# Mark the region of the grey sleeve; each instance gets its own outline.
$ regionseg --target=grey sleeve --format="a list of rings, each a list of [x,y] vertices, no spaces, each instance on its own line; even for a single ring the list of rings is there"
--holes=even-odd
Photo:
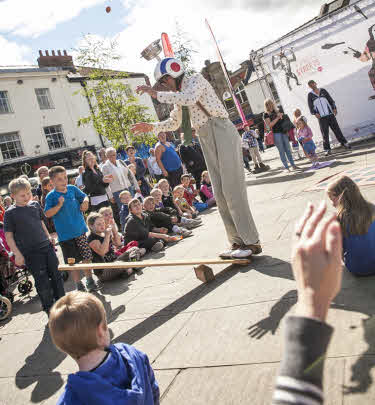
[[[307,403],[312,400],[318,403],[323,403],[323,393],[322,389],[323,369],[326,352],[334,329],[325,323],[313,319],[293,316],[286,319],[285,349],[279,374],[276,383],[273,400],[274,404],[282,403],[284,404]]]

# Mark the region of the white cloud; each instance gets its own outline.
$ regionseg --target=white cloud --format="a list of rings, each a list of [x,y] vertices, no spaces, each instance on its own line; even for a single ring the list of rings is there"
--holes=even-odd
[[[318,15],[320,5],[325,1],[307,0],[303,2],[299,0],[291,0],[283,3],[278,0],[255,0],[251,2],[247,0],[237,0],[233,1],[223,0],[194,0],[186,1],[166,0],[162,2],[154,0],[121,0],[128,11],[127,15],[124,21],[126,28],[117,36],[121,52],[124,57],[120,67],[129,71],[146,72],[152,79],[155,62],[148,62],[140,58],[140,52],[150,43],[161,36],[161,32],[166,32],[171,36],[175,31],[175,21],[177,20],[193,42],[193,47],[198,51],[193,58],[196,70],[202,69],[205,59],[217,60],[214,44],[203,20],[207,18],[213,30],[229,69],[238,69],[238,64],[247,58],[251,49],[263,46]]]
[[[0,65],[4,66],[5,65],[10,66],[17,65],[29,65],[33,63],[31,56],[31,48],[24,45],[20,45],[14,42],[10,42],[2,36],[0,36],[0,50],[1,48],[0,57]]]
[[[36,38],[42,34],[54,29],[58,24],[72,19],[78,16],[83,10],[94,6],[101,3],[105,3],[105,0],[66,0],[62,1],[58,0],[6,0],[0,3],[0,32],[9,33],[20,36]]]

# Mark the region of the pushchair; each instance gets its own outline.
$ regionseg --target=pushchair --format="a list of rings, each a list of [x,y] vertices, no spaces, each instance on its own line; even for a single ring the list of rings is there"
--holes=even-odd
[[[33,286],[32,282],[29,279],[29,274],[25,266],[20,267],[16,266],[13,254],[7,250],[1,237],[0,238],[0,297],[1,301],[0,306],[0,320],[4,319],[9,316],[12,308],[12,304],[14,300],[14,295],[13,291],[16,286],[21,295],[26,295],[32,290]]]

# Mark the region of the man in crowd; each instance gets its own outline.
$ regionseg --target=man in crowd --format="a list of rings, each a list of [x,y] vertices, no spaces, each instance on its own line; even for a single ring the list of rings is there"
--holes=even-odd
[[[167,141],[165,132],[161,132],[158,134],[158,138],[159,142],[156,144],[155,150],[155,154],[157,163],[161,170],[163,175],[169,182],[172,189],[177,186],[180,182],[181,175],[183,174],[182,163],[180,158],[175,150],[174,146],[169,142]]]
[[[343,134],[336,119],[337,109],[335,102],[330,95],[327,90],[317,87],[317,83],[313,80],[309,80],[308,84],[311,89],[310,93],[308,95],[308,103],[311,114],[316,116],[319,121],[319,123],[323,139],[323,145],[326,156],[331,155],[331,149],[329,137],[329,127],[333,131],[337,139],[343,147],[350,150],[351,148]]]

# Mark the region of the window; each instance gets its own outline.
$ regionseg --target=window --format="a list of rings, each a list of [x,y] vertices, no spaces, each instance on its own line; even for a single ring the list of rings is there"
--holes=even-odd
[[[241,84],[237,89],[235,92],[237,98],[241,104],[242,104],[248,101],[248,99],[246,93],[245,88],[243,84]]]
[[[20,138],[17,132],[12,132],[14,133],[0,134],[0,149],[4,160],[14,159],[19,157],[24,156],[24,154]]]
[[[48,88],[38,88],[40,89],[35,89],[35,91],[39,105],[40,109],[43,110],[48,109],[52,109],[54,108],[50,94],[50,92]]]
[[[0,114],[3,114],[12,113],[13,111],[11,107],[7,91],[0,91]]]
[[[45,133],[49,149],[52,150],[58,149],[66,147],[66,145],[63,133],[62,126],[60,125],[56,125],[54,126],[44,127],[44,133]]]

